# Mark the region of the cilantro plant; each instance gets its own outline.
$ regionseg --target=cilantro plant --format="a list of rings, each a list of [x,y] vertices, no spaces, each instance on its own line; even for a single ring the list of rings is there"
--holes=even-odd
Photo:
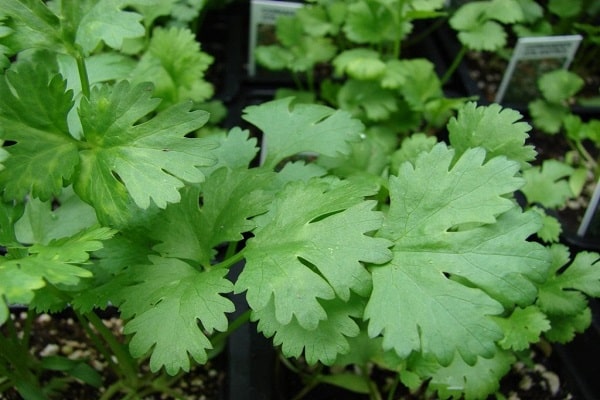
[[[592,118],[585,121],[571,110],[574,99],[583,86],[583,79],[573,72],[565,70],[558,70],[543,74],[538,81],[541,97],[528,103],[533,126],[543,134],[560,138],[566,145],[563,153],[542,161],[539,165],[523,172],[527,183],[522,189],[529,203],[541,206],[548,210],[558,210],[566,207],[569,202],[591,197],[594,185],[600,178],[599,159],[595,156],[600,148],[600,120]],[[560,230],[556,231],[552,238],[557,239]],[[585,206],[585,202],[577,201],[578,204]]]
[[[508,27],[532,17],[529,15],[536,12],[537,6],[535,0],[482,0],[466,2],[452,11],[448,21],[451,28],[457,32],[457,37],[461,47],[441,80],[445,84],[454,73],[464,58],[468,51],[482,51],[500,53],[506,46],[510,32],[506,32]]]
[[[447,120],[466,99],[446,97],[433,63],[425,58],[405,56],[405,49],[410,49],[409,41],[414,39],[423,32],[413,32],[418,19],[435,20],[444,15],[443,2],[357,0],[353,1],[317,1],[309,3],[298,9],[294,16],[279,17],[276,21],[276,33],[278,44],[257,47],[255,51],[257,62],[268,69],[290,71],[296,78],[295,88],[279,88],[275,98],[294,96],[300,101],[319,103],[347,111],[364,123],[366,140],[353,146],[351,159],[344,162],[330,160],[329,167],[341,174],[361,170],[376,176],[380,174],[386,162],[403,138],[414,132],[423,132],[432,136],[442,131]],[[308,77],[302,80],[303,73]]]
[[[170,385],[196,365],[206,362],[223,348],[229,333],[250,320],[291,362],[302,357],[310,365],[355,366],[361,380],[335,374],[319,376],[319,381],[337,384],[381,398],[381,392],[367,372],[375,364],[395,375],[395,383],[414,388],[424,385],[439,397],[483,398],[497,390],[499,381],[519,355],[540,340],[567,342],[591,323],[586,296],[600,296],[599,254],[583,253],[572,256],[560,245],[548,247],[529,239],[542,227],[539,213],[519,208],[513,194],[525,183],[520,172],[536,155],[524,142],[529,128],[515,111],[466,103],[448,123],[449,143],[422,134],[406,137],[394,153],[380,161],[381,169],[364,175],[349,167],[357,156],[356,146],[367,141],[365,123],[348,111],[321,104],[306,104],[287,97],[244,108],[242,117],[264,136],[262,164],[256,164],[257,140],[242,128],[198,134],[210,118],[193,93],[180,97],[185,90],[166,90],[162,82],[141,82],[138,72],[167,60],[179,66],[177,56],[162,58],[159,45],[147,62],[141,57],[128,69],[120,62],[96,65],[99,55],[121,59],[128,41],[147,40],[143,10],[114,1],[52,2],[1,0],[2,42],[8,62],[0,77],[0,176],[0,244],[4,250],[0,262],[0,365],[2,390],[14,386],[25,399],[65,398],[42,380],[42,369],[54,366],[89,385],[107,385],[102,398],[141,397],[156,392],[177,397]],[[37,359],[28,349],[28,339],[15,331],[8,307],[26,304],[30,318],[41,312],[71,309],[115,371],[116,381],[103,382],[79,361]],[[120,342],[105,328],[95,310],[114,306],[124,321],[125,342]],[[251,310],[232,320],[232,293],[243,294]],[[242,262],[240,275],[234,279],[228,271]],[[296,159],[298,154],[314,154],[310,161]],[[148,363],[149,372],[141,373],[141,363]]]

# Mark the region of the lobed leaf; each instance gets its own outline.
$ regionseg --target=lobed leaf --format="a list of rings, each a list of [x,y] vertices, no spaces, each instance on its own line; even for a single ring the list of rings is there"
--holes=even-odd
[[[203,139],[184,137],[190,132],[201,127],[208,119],[207,113],[202,111],[189,111],[190,103],[181,103],[154,115],[149,114],[157,108],[159,100],[151,98],[151,85],[143,84],[133,87],[126,81],[122,81],[113,87],[105,85],[95,87],[89,100],[83,98],[79,110],[84,136],[90,148],[81,151],[81,167],[74,187],[77,193],[87,201],[94,205],[100,220],[115,223],[121,222],[123,210],[131,209],[131,199],[139,208],[148,209],[151,200],[160,208],[180,200],[179,189],[183,187],[185,182],[202,182],[204,175],[198,167],[211,165],[215,160],[209,151],[215,147],[214,142]]]
[[[573,96],[581,90],[585,83],[583,79],[575,73],[564,69],[558,69],[542,75],[537,82],[541,92],[545,99],[551,103],[562,104],[568,101]]]
[[[152,82],[155,87],[154,95],[162,99],[161,108],[184,101],[191,100],[199,103],[213,97],[214,90],[211,84],[204,80],[205,73],[213,61],[213,57],[201,51],[200,44],[189,29],[172,27],[170,28],[155,28],[146,51],[142,56],[130,76],[135,85],[145,82]]]
[[[0,139],[13,141],[17,143],[5,148],[10,155],[4,162],[4,168],[0,173],[0,182],[4,198],[21,200],[30,193],[35,197],[45,201],[60,193],[64,184],[70,180],[79,161],[77,141],[70,135],[67,120],[67,115],[73,105],[72,91],[66,91],[66,83],[60,75],[53,74],[49,65],[30,62],[19,62],[12,66],[0,79]],[[39,175],[40,169],[46,172]]]
[[[266,137],[267,150],[264,165],[273,169],[279,162],[287,157],[304,152],[314,152],[332,157],[350,153],[350,143],[360,140],[360,133],[364,127],[360,121],[352,118],[347,112],[316,104],[292,104],[293,98],[284,98],[245,108],[243,118],[258,127]],[[277,118],[272,117],[277,114]]]
[[[598,268],[600,257],[597,253],[587,252],[579,252],[569,264],[569,253],[567,247],[556,244],[550,248],[553,256],[552,273],[549,279],[540,287],[539,296],[537,303],[544,312],[553,316],[572,316],[581,313],[587,306],[586,296],[596,297],[600,296],[600,269]]]
[[[574,196],[568,181],[568,178],[573,174],[574,170],[571,166],[563,162],[553,159],[549,159],[544,161],[542,165],[533,167],[522,172],[526,183],[521,189],[530,204],[539,204],[548,208],[555,208],[564,205],[568,199]]]
[[[267,306],[257,311],[253,311],[252,320],[258,320],[257,329],[268,337],[273,336],[274,345],[281,346],[282,351],[285,356],[299,358],[303,353],[307,362],[311,365],[320,362],[326,365],[331,365],[335,362],[339,355],[347,353],[351,349],[347,338],[358,335],[359,328],[354,318],[360,317],[362,310],[362,304],[356,299],[344,302],[339,299],[326,300],[322,302],[328,318],[321,320],[315,329],[306,328],[299,323],[297,319],[293,319],[288,323],[282,323],[277,320],[275,306],[272,298]]]
[[[287,325],[295,318],[304,329],[314,330],[328,315],[318,299],[328,300],[338,297],[344,300],[349,299],[351,291],[364,296],[370,291],[370,275],[360,262],[382,263],[389,259],[388,241],[367,236],[368,232],[378,229],[382,218],[381,214],[372,210],[374,202],[361,200],[365,196],[373,193],[373,187],[354,184],[340,183],[331,187],[319,179],[306,182],[289,183],[277,196],[268,213],[262,217],[252,239],[248,240],[245,251],[246,265],[236,283],[236,292],[248,291],[246,296],[251,309],[258,311],[267,307],[272,298],[276,319],[280,324]]]
[[[79,283],[81,278],[91,277],[93,273],[79,265],[88,261],[90,253],[102,248],[102,241],[109,239],[115,232],[109,229],[96,227],[82,231],[74,236],[52,241],[46,245],[35,244],[29,248],[29,254],[22,258],[8,259],[0,258],[0,279],[3,283],[0,289],[0,297],[4,297],[9,304],[28,304],[33,298],[35,291],[45,287],[47,283],[54,285],[66,285],[73,286]],[[1,324],[5,320],[0,320]]]
[[[226,314],[234,310],[233,303],[222,295],[231,291],[234,285],[225,278],[227,269],[200,271],[177,259],[150,256],[151,265],[136,265],[129,268],[126,274],[120,277],[123,281],[122,290],[127,292],[126,300],[119,306],[124,319],[129,319],[123,331],[132,336],[128,346],[133,357],[141,357],[151,352],[150,369],[155,372],[163,367],[169,375],[174,375],[181,370],[188,372],[190,368],[190,355],[197,363],[205,363],[208,357],[206,350],[213,348],[206,334],[216,331],[226,331],[228,324]]]
[[[91,1],[66,2],[63,11],[69,16],[68,20],[76,26],[75,35],[75,42],[88,54],[94,51],[102,42],[114,49],[120,49],[125,39],[141,37],[145,34],[145,29],[141,22],[142,16],[135,12],[123,10],[128,2],[121,0],[98,0]]]
[[[267,211],[271,196],[265,189],[273,179],[274,173],[263,170],[235,169],[221,168],[213,173],[202,186],[202,192],[193,187],[183,191],[181,202],[168,206],[164,213],[158,214],[150,233],[151,237],[161,242],[153,248],[164,256],[182,258],[209,266],[216,253],[214,249],[219,244],[243,240],[243,234],[252,230],[256,225],[250,218]]]
[[[0,9],[2,10],[3,24],[10,30],[9,34],[0,36],[0,42],[4,42],[12,54],[31,48],[47,48],[62,51],[64,50],[61,34],[59,17],[52,12],[44,2],[32,0],[0,0]]]
[[[516,308],[507,318],[497,318],[496,321],[502,328],[505,334],[504,338],[498,343],[503,349],[508,350],[520,351],[528,349],[532,343],[537,343],[540,339],[542,333],[550,329],[550,322],[544,313],[537,307],[537,306],[534,305],[523,308]]]
[[[450,363],[456,350],[469,365],[479,357],[491,357],[496,351],[496,341],[502,337],[502,332],[489,316],[501,314],[505,308],[517,304],[524,306],[532,303],[537,295],[536,284],[544,280],[549,263],[548,254],[541,245],[527,241],[527,237],[539,229],[539,214],[518,212],[513,202],[505,197],[519,187],[521,181],[514,175],[520,170],[517,163],[498,156],[484,164],[485,152],[481,149],[469,149],[452,165],[453,151],[439,143],[428,153],[423,153],[413,165],[406,163],[401,167],[398,176],[390,178],[390,211],[378,235],[394,242],[394,258],[387,265],[372,267],[373,291],[365,312],[369,322],[369,333],[372,337],[383,333],[385,349],[393,348],[402,358],[416,351],[434,357],[444,365]]]
[[[520,163],[522,167],[527,167],[530,161],[534,160],[536,155],[534,147],[526,144],[531,126],[525,122],[521,121],[522,116],[519,112],[509,109],[503,109],[499,104],[492,104],[488,106],[478,106],[473,102],[468,102],[458,110],[457,116],[451,118],[448,122],[449,139],[452,146],[459,155],[463,153],[469,148],[482,147],[486,149],[488,159],[498,156],[505,156]]]
[[[474,365],[467,364],[459,357],[455,357],[450,365],[440,368],[439,364],[435,368],[430,364],[435,361],[427,359],[415,362],[410,367],[430,380],[427,385],[427,391],[429,395],[437,394],[435,398],[446,399],[463,398],[467,400],[485,399],[499,390],[501,378],[507,374],[515,360],[514,354],[506,351],[498,351],[493,358],[478,358]]]
[[[399,109],[397,95],[394,90],[385,89],[374,84],[370,81],[365,81],[353,79],[348,79],[343,85],[338,94],[338,101],[341,108],[350,111],[353,117],[362,119],[365,118],[372,121],[379,121],[388,119]]]

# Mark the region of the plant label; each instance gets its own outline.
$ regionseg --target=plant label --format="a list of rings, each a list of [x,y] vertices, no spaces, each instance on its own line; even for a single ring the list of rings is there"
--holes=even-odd
[[[582,35],[565,35],[563,36],[528,37],[519,38],[500,85],[495,98],[495,103],[506,104],[515,103],[520,104],[527,103],[540,96],[537,86],[538,78],[545,73],[561,68],[567,69],[573,58],[582,39]]]
[[[255,48],[260,45],[267,45],[276,43],[275,27],[276,19],[282,15],[294,15],[297,9],[304,4],[300,2],[267,0],[251,0],[250,10],[248,68],[248,74],[251,78],[257,74],[257,67],[254,55]]]
[[[587,208],[582,221],[576,234],[581,237],[600,238],[600,179],[596,186],[593,195]]]

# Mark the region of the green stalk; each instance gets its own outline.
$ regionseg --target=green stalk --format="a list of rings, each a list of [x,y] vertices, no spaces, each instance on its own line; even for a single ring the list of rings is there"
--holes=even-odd
[[[387,400],[394,400],[395,396],[395,393],[399,384],[399,380],[397,379],[395,379],[388,393]]]
[[[215,344],[225,340],[231,333],[235,331],[244,324],[250,320],[251,310],[247,310],[232,321],[228,326],[227,330],[214,335],[211,339],[211,343]],[[212,357],[217,354],[211,354],[209,351],[209,358],[213,358]],[[213,348],[219,347],[213,345]]]
[[[571,147],[577,150],[581,157],[585,158],[585,162],[588,166],[588,168],[594,171],[594,176],[597,177],[598,173],[599,166],[597,162],[591,154],[587,150],[583,144],[581,140],[569,141],[571,146]]]
[[[314,85],[315,79],[315,70],[313,65],[313,68],[307,71],[306,70],[307,83],[308,89],[309,91],[314,93],[315,91],[315,83]]]
[[[223,261],[212,266],[211,268],[216,269],[224,268],[228,268],[235,264],[236,263],[242,260],[244,257],[243,253],[244,251],[243,250],[238,253],[228,258]]]
[[[0,347],[3,351],[0,354],[0,375],[7,377],[12,386],[16,387],[17,391],[20,393],[25,390],[29,394],[31,399],[46,399],[37,377],[30,368],[30,365],[36,363],[37,360],[34,359],[27,349],[23,349],[19,346],[17,337],[6,338],[4,335],[0,334]]]
[[[455,57],[452,63],[443,76],[440,81],[442,86],[447,83],[447,82],[454,73],[460,64],[466,54],[468,50],[466,46],[462,45],[458,53]]]
[[[24,323],[22,331],[23,333],[21,344],[24,348],[29,348],[30,339],[31,337],[31,333],[33,322],[35,315],[28,308],[27,311],[27,317]]]
[[[90,87],[89,78],[87,70],[85,63],[85,59],[80,51],[76,53],[75,58],[77,65],[83,96],[89,99],[90,95]]]
[[[79,313],[75,311],[75,314],[78,320],[80,325],[84,330],[96,349],[102,354],[112,370],[123,379],[127,379],[123,372],[113,360],[111,352],[106,347],[100,339],[97,334],[95,334],[89,326],[89,321],[85,318]]]
[[[238,242],[231,241],[233,242],[229,242],[227,248],[225,255],[225,259],[232,258],[230,257],[234,256],[237,249]]]
[[[365,366],[359,366],[359,368],[361,375],[366,382],[369,389],[369,396],[371,400],[383,400],[381,395],[376,385],[370,377],[369,375],[368,368]]]
[[[125,389],[125,385],[122,381],[118,381],[109,387],[107,389],[102,395],[99,400],[107,400],[111,399],[114,395],[123,389]]]
[[[86,314],[85,317],[94,327],[100,334],[111,350],[114,356],[117,358],[119,365],[129,382],[135,385],[138,383],[138,369],[135,361],[124,346],[119,342],[111,331],[104,325],[99,317],[95,313],[91,312]]]

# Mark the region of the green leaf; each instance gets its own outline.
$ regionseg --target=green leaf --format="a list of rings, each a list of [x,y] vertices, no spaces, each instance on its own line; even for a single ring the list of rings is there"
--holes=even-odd
[[[584,85],[584,80],[575,73],[564,69],[558,69],[547,73],[546,73],[539,78],[538,85],[542,94],[547,101],[554,103],[561,104],[569,99],[582,89]]]
[[[231,291],[234,285],[225,278],[227,269],[203,271],[199,271],[184,262],[174,259],[151,256],[151,265],[133,265],[122,278],[124,282],[122,289],[126,295],[126,299],[120,306],[123,318],[128,319],[123,332],[132,336],[128,346],[133,357],[141,357],[151,352],[150,367],[154,373],[163,367],[169,375],[174,375],[181,370],[188,372],[190,368],[190,355],[197,363],[205,363],[207,359],[207,349],[213,348],[206,335],[216,330],[225,331],[228,325],[226,314],[234,310],[233,303],[222,295]],[[134,285],[126,285],[129,281]]]
[[[539,204],[548,208],[556,208],[565,204],[567,200],[573,196],[568,179],[575,169],[565,163],[554,159],[549,159],[544,161],[542,165],[533,167],[522,172],[526,183],[521,189],[530,204]]]
[[[500,49],[505,46],[507,35],[501,23],[509,24],[521,21],[525,18],[518,1],[512,0],[491,0],[489,1],[476,1],[465,3],[456,10],[449,21],[452,28],[458,31],[458,39],[463,45],[472,50],[489,51],[495,51]]]
[[[534,126],[544,132],[550,134],[556,134],[560,132],[564,119],[571,113],[568,107],[562,104],[550,103],[541,99],[536,99],[528,104],[529,111],[533,121]]]
[[[499,345],[506,350],[510,350],[519,351],[528,349],[532,343],[538,342],[542,333],[550,328],[550,323],[544,313],[536,306],[529,306],[525,308],[516,308],[507,318],[496,318],[495,320],[501,327],[505,334],[504,338],[499,341]]]
[[[549,279],[540,287],[538,302],[539,307],[546,313],[555,316],[575,316],[587,307],[586,296],[596,297],[600,296],[600,272],[599,265],[600,257],[597,253],[585,252],[579,252],[569,265],[569,251],[564,245],[553,245],[551,249],[553,257],[552,272]]]
[[[266,138],[267,151],[264,165],[269,168],[273,168],[282,160],[293,155],[304,152],[314,152],[332,157],[350,153],[350,143],[358,141],[361,133],[364,128],[360,121],[352,118],[346,111],[333,109],[329,107],[315,104],[292,104],[293,98],[286,98],[244,108],[243,118],[258,127],[263,133]],[[272,117],[277,114],[277,118]]]
[[[453,152],[440,142],[428,153],[422,153],[414,165],[407,163],[403,164],[397,177],[391,177],[389,187],[391,200],[389,213],[378,236],[394,241],[394,258],[387,265],[372,267],[373,291],[366,309],[370,337],[384,333],[384,349],[392,348],[403,358],[416,351],[433,356],[447,366],[457,350],[467,363],[473,364],[478,356],[491,357],[496,351],[495,341],[502,337],[501,329],[488,316],[501,314],[504,308],[517,304],[524,306],[534,301],[536,294],[535,282],[544,281],[549,263],[547,252],[541,245],[526,241],[539,227],[539,216],[534,213],[521,213],[510,199],[504,197],[520,186],[521,180],[515,176],[519,169],[518,164],[501,157],[493,158],[484,164],[485,152],[481,149],[468,149],[452,167]]]
[[[468,102],[458,110],[457,116],[450,119],[447,125],[450,143],[459,155],[464,153],[468,148],[481,147],[486,149],[488,159],[499,156],[504,156],[520,163],[523,168],[529,166],[529,162],[535,159],[536,154],[533,145],[525,145],[531,126],[525,122],[521,121],[522,116],[519,112],[509,109],[503,109],[499,104],[492,104],[488,106],[478,106],[473,102]]]
[[[94,252],[95,263],[83,266],[93,273],[93,277],[85,280],[85,285],[79,285],[77,292],[73,293],[72,306],[82,313],[92,312],[96,308],[104,309],[110,305],[116,305],[124,301],[122,290],[122,285],[116,277],[124,272],[130,265],[144,265],[148,263],[148,255],[153,253],[149,247],[152,243],[145,235],[129,233],[127,235],[119,233],[104,242],[103,248]]]
[[[385,70],[383,75],[381,78],[381,87],[385,89],[399,89],[406,83],[407,75],[404,68],[405,64],[402,60],[393,59],[386,62]]]
[[[75,39],[76,43],[79,44],[86,53],[90,53],[97,48],[101,42],[114,49],[121,49],[124,39],[142,37],[145,33],[145,27],[140,23],[142,16],[137,13],[123,10],[127,2],[122,0],[98,0],[93,1],[65,2],[63,9],[69,18],[69,21],[76,26]]]
[[[507,35],[502,26],[498,23],[494,21],[486,21],[486,22],[468,31],[460,31],[457,36],[461,43],[469,48],[469,49],[479,51],[495,51],[500,49],[505,46]]]
[[[85,65],[88,75],[90,86],[102,82],[118,81],[129,77],[132,70],[136,64],[136,60],[125,55],[115,52],[103,52],[85,57]],[[75,98],[81,91],[81,82],[76,61],[72,56],[60,54],[56,56],[61,75],[63,75],[67,81],[67,88],[76,93]]]
[[[295,15],[301,23],[305,33],[317,37],[322,37],[329,34],[336,35],[339,30],[339,25],[335,20],[330,18],[331,12],[329,11],[336,12],[330,9],[336,3],[332,3],[332,5],[327,5],[315,4],[308,6],[301,7],[297,10]]]
[[[562,18],[568,18],[577,16],[581,11],[583,4],[583,0],[568,0],[570,1],[562,0],[549,0],[547,7],[550,12],[557,15]]]
[[[491,358],[478,358],[474,365],[470,365],[466,363],[459,357],[455,357],[450,365],[446,367],[438,368],[431,372],[424,375],[425,379],[431,378],[427,385],[427,392],[430,396],[437,391],[437,397],[441,399],[456,398],[463,398],[466,400],[484,399],[500,389],[500,379],[507,374],[515,360],[514,356],[511,352],[503,351],[499,351]],[[432,362],[428,360],[424,364],[426,372],[429,368],[429,363]]]
[[[278,322],[276,307],[272,298],[264,308],[252,312],[252,320],[258,320],[257,329],[268,337],[274,336],[273,341],[276,346],[281,345],[282,352],[287,357],[300,357],[304,351],[305,360],[311,365],[320,362],[326,365],[332,365],[335,361],[339,354],[344,354],[351,350],[347,338],[356,336],[359,332],[359,328],[354,318],[359,318],[363,308],[361,302],[353,299],[345,303],[339,299],[324,300],[320,301],[328,316],[319,322],[315,328],[304,327],[297,319],[293,319],[287,323]]]
[[[348,12],[343,30],[350,41],[357,43],[380,43],[389,40],[400,40],[409,30],[409,26],[405,26],[403,22],[392,11],[392,7],[387,6],[382,2],[374,0],[364,0],[366,1],[354,2],[348,6]]]
[[[410,162],[414,165],[419,155],[424,152],[430,152],[437,142],[435,137],[428,136],[423,133],[416,133],[404,139],[403,140],[400,147],[392,156],[391,162],[392,166],[391,171],[395,175],[402,164],[406,162]]]
[[[5,169],[0,172],[0,184],[3,188],[4,198],[21,200],[29,193],[42,200],[48,200],[54,195],[59,194],[65,182],[70,180],[78,161],[77,143],[70,134],[67,122],[67,115],[73,105],[72,92],[66,90],[66,84],[60,75],[52,75],[47,65],[30,62],[19,62],[12,66],[0,80],[0,139],[16,141],[16,144],[6,148],[10,155],[4,163]]]
[[[352,78],[363,80],[375,79],[382,75],[386,69],[386,65],[380,58],[380,53],[374,50],[365,48],[355,48],[342,52],[333,59],[332,63],[335,69],[335,74],[339,76],[347,75]]]
[[[345,301],[350,298],[350,290],[363,296],[369,293],[371,285],[370,275],[360,262],[382,263],[389,259],[388,241],[367,236],[368,232],[378,229],[383,215],[373,210],[374,202],[361,200],[366,196],[374,193],[374,187],[341,182],[331,185],[317,179],[307,182],[292,182],[279,192],[268,213],[264,215],[245,249],[246,265],[236,284],[236,292],[247,291],[247,300],[252,310],[261,311],[273,298],[276,318],[280,324],[287,325],[295,318],[303,328],[313,330],[328,316],[319,299],[329,300],[338,297]]]
[[[82,99],[80,113],[83,131],[90,149],[81,151],[81,167],[74,187],[77,193],[94,206],[101,221],[119,224],[124,219],[123,211],[131,208],[131,199],[142,209],[149,208],[151,199],[160,209],[180,200],[179,189],[184,186],[184,182],[202,182],[205,176],[198,167],[211,165],[214,161],[210,151],[214,146],[213,142],[197,138],[185,138],[186,134],[202,126],[208,119],[207,113],[202,111],[189,111],[190,103],[183,103],[173,106],[142,122],[157,107],[159,100],[151,98],[151,85],[144,84],[133,87],[125,80],[113,87],[105,85],[95,87],[89,100]]]
[[[311,71],[314,66],[318,63],[328,61],[338,52],[336,47],[332,42],[330,38],[325,37],[315,36],[313,32],[307,32],[302,19],[291,16],[279,16],[276,21],[276,37],[281,42],[281,46],[276,44],[271,50],[275,56],[282,57],[279,61],[284,63],[286,68],[292,71]],[[257,54],[260,61],[261,55]]]
[[[537,233],[538,237],[547,243],[558,242],[560,238],[560,234],[562,230],[562,226],[560,222],[553,216],[547,215],[544,209],[534,206],[533,205],[532,209],[539,213],[542,217],[542,227]]]
[[[492,0],[487,4],[486,11],[486,15],[490,18],[506,24],[511,24],[516,22],[520,22],[524,20],[524,16],[522,8],[520,5],[518,0]]]
[[[554,315],[549,316],[551,327],[551,329],[543,334],[548,341],[565,344],[573,340],[577,333],[583,333],[586,329],[590,327],[592,320],[592,314],[590,308],[584,308],[576,314]]]
[[[250,138],[250,132],[237,127],[233,127],[228,133],[218,133],[211,136],[217,143],[217,148],[212,151],[217,160],[216,164],[206,167],[202,167],[202,171],[208,176],[213,172],[224,166],[232,169],[247,168],[255,158],[258,151],[256,138]]]
[[[8,248],[13,247],[21,247],[21,243],[17,240],[14,228],[14,224],[21,218],[24,212],[24,205],[21,203],[13,204],[13,202],[8,202],[0,201],[0,245]]]
[[[94,209],[80,199],[73,192],[71,188],[62,193],[58,198],[52,201],[44,202],[37,199],[32,199],[26,203],[25,212],[24,216],[15,225],[17,236],[20,242],[30,244],[34,243],[47,244],[52,240],[73,235],[82,230],[97,224]]]
[[[95,370],[92,366],[88,364],[86,360],[74,360],[61,356],[48,356],[42,358],[41,363],[42,368],[46,370],[60,371],[64,371],[71,377],[79,379],[87,384],[97,388],[101,387],[103,383],[103,379],[99,372]]]
[[[370,392],[370,388],[368,383],[366,380],[362,379],[353,373],[336,373],[331,375],[320,375],[316,378],[318,378],[319,382],[328,384],[343,388],[348,391],[368,395]]]
[[[44,2],[31,0],[24,1],[16,0],[0,0],[0,8],[5,19],[4,23],[11,32],[2,39],[12,51],[12,53],[16,53],[26,49],[35,48],[46,48],[58,51],[63,51],[63,47],[60,29],[60,19],[48,8]]]
[[[399,89],[406,100],[413,110],[422,111],[425,109],[427,101],[436,98],[443,97],[441,84],[434,69],[434,65],[430,60],[418,58],[420,59],[403,60],[399,62],[405,82]]]
[[[162,213],[157,216],[150,236],[161,242],[153,248],[164,256],[182,258],[209,266],[216,252],[213,248],[222,243],[239,241],[243,239],[242,234],[255,228],[255,223],[249,218],[267,211],[271,196],[265,189],[272,180],[274,173],[265,170],[231,169],[221,168],[210,176],[202,186],[202,194],[196,188],[189,188],[182,193],[183,197],[181,202],[171,205]]]
[[[0,290],[0,296],[5,296],[9,304],[28,304],[33,297],[35,291],[45,286],[48,281],[53,285],[75,285],[80,282],[80,278],[91,277],[92,273],[79,265],[88,261],[90,252],[98,250],[102,247],[102,241],[109,239],[115,232],[105,228],[96,228],[83,231],[74,236],[53,241],[46,245],[37,244],[29,247],[29,255],[23,258],[6,260],[3,256],[0,260],[0,281],[4,282]]]
[[[201,51],[199,43],[189,29],[172,27],[168,29],[164,28],[157,28],[153,31],[147,51],[143,55],[130,75],[134,84],[145,82],[152,82],[156,88],[154,94],[162,99],[161,108],[187,100],[192,100],[196,102],[202,102],[212,97],[214,93],[213,86],[204,79],[205,72],[213,62],[213,57]]]
[[[372,81],[365,81],[353,79],[349,79],[343,85],[338,94],[338,100],[341,109],[350,111],[353,117],[361,119],[365,118],[374,121],[380,121],[389,119],[394,112],[398,111],[398,107],[397,94],[392,90],[382,88],[377,85],[374,85]]]

